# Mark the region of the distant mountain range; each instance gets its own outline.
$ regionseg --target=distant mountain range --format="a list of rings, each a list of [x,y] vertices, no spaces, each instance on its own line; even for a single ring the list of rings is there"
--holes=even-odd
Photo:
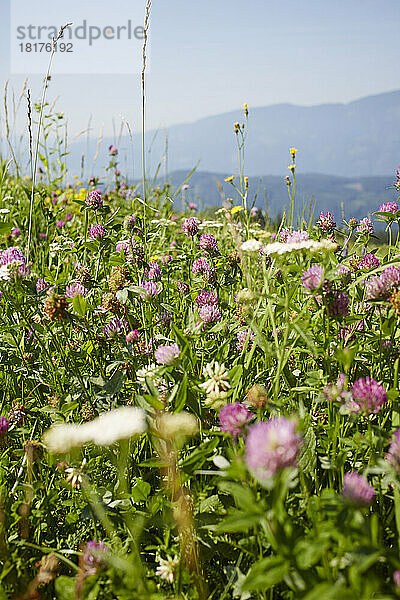
[[[342,221],[343,215],[346,219],[353,217],[360,219],[377,210],[380,204],[397,198],[395,191],[386,189],[393,183],[393,178],[383,177],[354,177],[350,178],[316,174],[299,174],[297,178],[296,197],[296,209],[302,211],[305,205],[307,218],[311,200],[315,208],[315,218],[323,209],[324,213],[329,210],[334,213],[338,224]],[[185,192],[185,202],[195,202],[200,209],[221,204],[221,197],[217,187],[217,182],[222,184],[224,193],[227,198],[232,198],[235,205],[240,203],[239,197],[230,184],[223,181],[226,174],[203,172],[199,171],[194,173],[189,181],[189,187]],[[267,212],[269,211],[272,218],[277,214],[282,212],[289,204],[287,187],[283,177],[267,175],[262,177],[249,177],[249,208],[256,195],[255,205]],[[180,186],[187,176],[187,171],[174,171],[170,176],[169,180],[174,188]],[[181,194],[175,198],[176,208],[181,209],[182,199]],[[157,182],[162,183],[164,178],[160,178]]]
[[[296,158],[300,173],[329,174],[346,177],[387,176],[393,172],[400,161],[400,90],[368,97],[346,104],[327,104],[306,107],[289,104],[281,104],[256,108],[249,107],[249,124],[246,145],[245,172],[249,177],[262,174],[286,176],[290,157],[288,148],[295,147],[299,150]],[[192,123],[173,126],[165,130],[146,132],[147,165],[152,172],[160,162],[163,172],[167,167],[170,172],[177,170],[190,169],[200,161],[199,168],[204,171],[232,174],[237,168],[237,151],[233,125],[236,121],[243,123],[244,116],[241,110],[208,117]],[[130,176],[138,177],[140,172],[141,143],[139,134],[135,134],[132,141],[129,137],[122,137],[118,143],[122,170],[128,169]],[[87,170],[93,169],[92,158],[96,154],[97,140],[80,138],[72,144],[69,165],[71,170],[79,172],[82,153],[86,156]],[[107,148],[116,139],[104,138],[101,145],[101,151],[96,163],[96,170],[102,168],[107,160]]]

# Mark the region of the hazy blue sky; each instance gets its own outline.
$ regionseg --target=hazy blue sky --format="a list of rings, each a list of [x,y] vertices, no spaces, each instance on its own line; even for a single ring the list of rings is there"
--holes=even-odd
[[[315,0],[278,2],[274,0],[153,0],[150,35],[151,63],[147,89],[148,127],[156,128],[194,120],[210,115],[240,108],[245,101],[251,107],[283,102],[309,105],[330,102],[347,102],[364,96],[397,89],[400,51],[400,0]],[[112,133],[112,119],[124,115],[136,132],[140,125],[140,77],[131,75],[55,75],[52,80],[49,94],[53,98],[59,95],[58,107],[68,115],[72,134],[84,128],[91,114],[94,133],[104,124],[105,133]],[[0,84],[9,79],[17,92],[22,86],[24,76],[9,76],[9,0],[0,0]],[[35,96],[39,94],[40,76],[29,78]],[[102,5],[106,0],[96,0],[95,5]],[[85,4],[93,0],[81,0]]]

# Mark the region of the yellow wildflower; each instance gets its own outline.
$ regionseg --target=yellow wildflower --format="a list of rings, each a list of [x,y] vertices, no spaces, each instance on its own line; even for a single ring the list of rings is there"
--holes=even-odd
[[[231,209],[231,213],[232,215],[244,210],[242,206],[236,206]]]

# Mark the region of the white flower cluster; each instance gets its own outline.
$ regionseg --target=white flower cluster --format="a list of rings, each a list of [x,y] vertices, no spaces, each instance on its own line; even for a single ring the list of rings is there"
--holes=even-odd
[[[262,245],[261,241],[254,239],[250,239],[244,242],[243,242],[241,246],[241,250],[245,252],[258,252],[260,249]]]
[[[199,386],[206,392],[206,404],[213,408],[217,408],[221,406],[226,398],[230,387],[228,372],[226,369],[224,364],[220,364],[218,362],[208,363],[203,370],[203,376],[209,378]]]
[[[335,251],[338,246],[337,244],[328,239],[324,239],[320,241],[312,240],[306,240],[294,243],[274,242],[263,247],[263,255],[283,255],[289,253],[296,252],[304,250],[311,254],[322,252],[326,252]]]
[[[220,228],[224,227],[224,223],[223,223],[216,221],[205,221],[199,224],[199,229],[212,228]]]
[[[176,572],[179,562],[178,556],[173,557],[168,556],[166,560],[159,557],[157,558],[159,565],[156,570],[156,575],[162,579],[172,584],[175,578]]]
[[[148,366],[138,370],[136,373],[137,380],[139,384],[144,384],[147,378],[152,380],[157,379],[157,375],[158,375],[160,371],[160,367],[154,363],[152,363],[148,365]]]
[[[68,452],[73,448],[80,447],[88,443],[92,443],[103,446],[109,446],[121,439],[127,439],[145,432],[147,427],[145,414],[143,410],[139,408],[126,406],[121,408],[109,411],[102,414],[90,422],[82,424],[56,424],[46,431],[43,437],[43,441],[47,445],[48,449],[55,453],[64,453]]]
[[[59,254],[65,251],[72,250],[74,246],[74,240],[67,238],[63,238],[59,236],[54,241],[49,244],[49,248],[50,256],[54,258]]]

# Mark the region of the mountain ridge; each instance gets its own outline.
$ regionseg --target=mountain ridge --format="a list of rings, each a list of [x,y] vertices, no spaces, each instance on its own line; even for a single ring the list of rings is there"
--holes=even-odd
[[[284,103],[261,107],[249,108],[248,132],[245,150],[245,174],[252,176],[265,173],[285,176],[290,159],[289,148],[296,147],[299,151],[296,157],[299,171],[303,173],[332,173],[339,176],[379,176],[394,172],[400,159],[400,89],[382,94],[377,94],[346,103],[334,103],[306,106]],[[242,109],[203,118],[193,122],[172,126],[165,130],[146,131],[146,164],[152,173],[159,163],[170,170],[190,169],[200,161],[200,170],[233,173],[237,167],[237,149],[233,125],[235,121],[243,122],[244,115]],[[101,152],[97,164],[105,165],[107,161],[107,148],[112,143],[117,144],[120,150],[119,160],[122,168],[128,167],[133,178],[141,171],[141,133],[135,133],[133,137],[123,136],[119,141],[109,137],[103,139]],[[88,156],[88,168],[95,168],[89,163],[97,148],[97,139],[76,140],[71,145],[70,170],[78,171],[82,154]]]

